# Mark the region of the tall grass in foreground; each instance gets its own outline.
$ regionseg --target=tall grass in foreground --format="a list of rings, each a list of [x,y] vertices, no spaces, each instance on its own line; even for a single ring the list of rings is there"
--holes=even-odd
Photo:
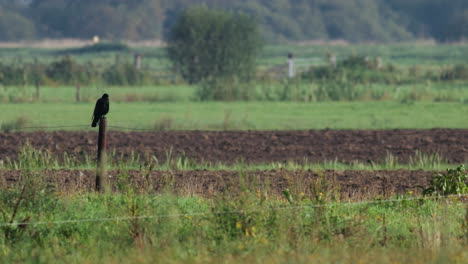
[[[410,262],[437,263],[443,262],[460,263],[467,257],[468,241],[468,215],[466,206],[456,198],[442,199],[419,199],[408,194],[394,197],[393,201],[375,200],[370,203],[348,204],[335,188],[324,180],[317,181],[313,191],[307,194],[286,190],[284,196],[276,196],[260,184],[244,179],[239,186],[228,187],[225,191],[210,199],[193,196],[175,196],[169,193],[151,193],[143,188],[135,189],[123,182],[118,192],[111,195],[84,193],[67,194],[59,192],[34,171],[24,170],[22,179],[9,189],[0,191],[0,259],[1,263],[24,262],[47,263],[51,262],[72,263],[92,262],[97,263],[155,263],[178,263],[182,262],[201,263],[234,263],[242,261],[282,263],[286,261],[297,263],[308,263],[312,261],[380,263]]]

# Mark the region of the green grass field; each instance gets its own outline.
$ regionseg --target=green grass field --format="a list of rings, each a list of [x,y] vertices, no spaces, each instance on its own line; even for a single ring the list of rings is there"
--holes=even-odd
[[[391,101],[396,102],[463,102],[468,101],[468,83],[464,81],[442,82],[428,82],[398,85],[386,84],[362,84],[356,85],[357,96],[351,100],[345,95],[339,97],[336,101],[373,102]],[[102,85],[80,86],[80,102],[94,102],[104,93],[109,93],[112,102],[163,102],[184,103],[189,101],[198,102],[197,93],[198,87],[194,85],[167,85],[127,86],[110,86]],[[299,81],[290,83],[286,82],[258,82],[251,85],[253,98],[248,101],[271,102],[327,102],[333,99],[319,98],[317,90],[319,85],[313,82]],[[77,103],[77,86],[41,86],[38,100],[35,86],[0,86],[0,103],[29,103],[33,102],[46,103]]]
[[[417,196],[411,192],[397,195],[373,193],[351,199],[326,177],[318,177],[310,189],[299,191],[294,187],[305,186],[302,182],[286,183],[283,195],[274,194],[261,182],[244,179],[242,172],[258,170],[385,170],[404,169],[442,170],[455,167],[445,162],[443,157],[429,153],[417,153],[408,164],[399,164],[396,158],[390,155],[380,164],[344,164],[334,161],[317,164],[278,163],[264,164],[199,164],[175,156],[152,169],[168,171],[168,175],[177,170],[239,170],[239,182],[212,196],[176,195],[170,191],[171,177],[159,179],[169,190],[155,193],[155,186],[134,186],[126,170],[145,170],[147,166],[137,157],[108,164],[108,169],[120,169],[115,193],[91,193],[85,190],[68,193],[46,180],[46,171],[53,169],[94,169],[95,161],[77,161],[63,158],[65,153],[48,153],[25,149],[18,160],[2,160],[0,164],[0,186],[8,186],[0,190],[0,263],[315,263],[465,263],[468,258],[468,214],[466,200],[455,197]],[[393,63],[397,68],[398,81],[358,82],[350,93],[359,92],[358,97],[343,96],[336,100],[317,98],[317,82],[309,81],[291,84],[279,77],[256,82],[254,100],[239,102],[197,102],[195,86],[172,84],[167,80],[156,86],[110,87],[97,84],[81,87],[81,102],[76,102],[76,89],[72,86],[42,86],[38,100],[34,86],[0,87],[0,131],[72,130],[89,131],[95,101],[105,92],[109,93],[111,102],[108,124],[112,130],[290,130],[327,129],[395,129],[468,128],[468,83],[461,78],[437,82],[440,73],[455,64],[467,64],[468,45],[422,45],[416,43],[387,45],[302,46],[298,45],[267,46],[257,62],[261,70],[285,63],[287,53],[292,52],[299,58],[319,59],[301,63],[326,64],[326,53],[337,54],[338,60],[354,55],[383,57],[384,64]],[[105,66],[120,62],[133,63],[133,53],[143,53],[143,68],[166,68],[170,65],[163,48],[133,48],[125,53],[108,52],[73,55],[77,62]],[[51,49],[1,48],[0,63],[22,65],[37,60],[42,63],[59,60],[66,52]],[[466,193],[466,183],[451,181],[432,184],[441,188],[459,188],[447,194]],[[21,177],[15,182],[1,174],[10,169],[19,170]],[[429,71],[433,72],[433,79],[426,78]]]
[[[422,129],[439,128],[468,128],[468,105],[461,103],[412,103],[406,104],[395,102],[338,102],[320,103],[266,102],[216,102],[198,103],[194,102],[174,103],[112,103],[108,118],[109,126],[116,126],[151,129],[165,125],[164,129],[187,130],[222,130],[229,129],[252,130],[291,130],[314,129],[389,129],[412,128]],[[26,120],[22,125],[23,127],[38,126],[86,126],[90,121],[94,107],[93,103],[27,103],[23,104],[0,104],[0,123],[4,126],[22,117]],[[85,127],[55,128],[55,130],[76,130],[89,129]]]
[[[129,87],[125,86],[116,86],[110,87],[97,85],[95,86],[86,86],[80,87],[80,102],[94,102],[104,93],[110,94],[112,98],[112,102],[136,102],[140,101],[159,102],[169,101],[170,102],[182,102],[192,100],[194,96],[195,88],[188,85],[170,85],[148,86]],[[77,90],[76,86],[59,86],[55,87],[49,86],[44,86],[40,87],[40,97],[38,101],[36,97],[36,87],[30,86],[21,87],[13,86],[11,87],[0,87],[0,102],[7,103],[29,103],[33,102],[50,103],[77,103]]]

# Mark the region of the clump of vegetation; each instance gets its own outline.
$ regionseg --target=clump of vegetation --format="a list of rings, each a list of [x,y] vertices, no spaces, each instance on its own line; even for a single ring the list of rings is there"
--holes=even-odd
[[[326,66],[312,67],[307,71],[301,74],[301,79],[316,81],[337,81],[348,82],[353,84],[374,83],[380,83],[391,84],[399,82],[400,78],[399,79],[400,74],[394,66],[390,65],[380,68],[375,61],[372,61],[368,58],[361,56],[350,56],[350,57],[337,64],[336,67],[332,66]]]
[[[443,80],[468,80],[468,65],[464,64],[458,64],[460,65],[456,65],[451,68],[447,70],[446,70],[442,73],[440,78]]]
[[[96,44],[87,46],[73,49],[67,49],[56,52],[59,54],[75,54],[79,55],[92,53],[113,52],[126,52],[130,51],[129,47],[126,45],[122,43],[98,43]]]
[[[159,77],[149,71],[142,70],[135,68],[133,64],[125,62],[107,66],[103,69],[98,66],[91,63],[80,64],[72,57],[67,55],[57,61],[53,61],[47,64],[37,62],[30,64],[14,64],[10,65],[0,64],[0,84],[5,86],[26,85],[34,85],[38,82],[43,85],[77,85],[75,84],[87,85],[95,83],[103,83],[117,86],[154,84],[159,83]]]
[[[154,130],[159,131],[166,131],[173,130],[174,128],[174,119],[170,116],[164,116],[159,119],[159,120],[155,122],[154,126]]]
[[[122,86],[129,85],[143,85],[147,83],[151,83],[151,76],[147,73],[143,71],[136,69],[132,64],[128,63],[121,64],[116,64],[109,67],[102,73],[102,78],[104,82],[110,85]]]
[[[430,187],[424,189],[423,194],[428,195],[455,195],[468,194],[468,174],[463,164],[455,169],[447,169],[446,174],[438,174],[433,177],[430,182]]]
[[[169,40],[168,54],[176,69],[188,83],[203,83],[198,97],[202,100],[222,100],[241,99],[245,92],[241,83],[247,82],[254,77],[257,57],[262,47],[262,43],[259,31],[254,20],[246,15],[234,14],[224,11],[212,10],[203,6],[188,9],[181,14],[172,28]]]
[[[93,75],[96,75],[96,72],[94,72],[84,65],[77,64],[70,56],[64,56],[61,60],[53,62],[46,68],[45,73],[48,79],[64,84],[87,83],[95,79]]]
[[[5,122],[0,125],[0,130],[4,132],[9,132],[13,131],[27,127],[30,123],[30,119],[26,116],[21,116],[11,121]]]
[[[16,65],[8,65],[0,63],[0,84],[7,86],[10,85],[23,85],[27,83],[26,72],[24,67],[20,67]]]

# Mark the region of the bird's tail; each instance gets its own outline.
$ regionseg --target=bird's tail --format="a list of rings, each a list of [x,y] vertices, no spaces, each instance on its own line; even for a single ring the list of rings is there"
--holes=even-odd
[[[91,127],[92,125],[92,127],[96,127],[99,120],[98,118],[94,117],[92,123]]]

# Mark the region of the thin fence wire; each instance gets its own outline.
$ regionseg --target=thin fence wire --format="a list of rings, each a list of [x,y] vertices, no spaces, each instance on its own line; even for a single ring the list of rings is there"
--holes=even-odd
[[[416,197],[401,198],[397,199],[379,200],[355,202],[341,203],[318,204],[314,205],[298,206],[270,207],[265,207],[246,210],[215,212],[199,212],[189,213],[167,214],[152,215],[128,217],[88,218],[90,219],[74,219],[51,221],[45,221],[21,223],[17,222],[11,223],[0,223],[0,227],[35,225],[53,225],[70,224],[96,222],[108,222],[127,221],[143,219],[172,218],[206,216],[221,215],[234,214],[253,213],[271,210],[277,211],[286,210],[320,208],[326,208],[338,206],[350,207],[354,206],[382,204],[395,203],[399,203],[407,201],[419,201],[428,200],[447,199],[454,198],[463,199],[468,197],[468,195],[448,195],[444,196]],[[466,206],[467,204],[464,200],[456,206]]]
[[[11,129],[16,131],[29,130],[48,130],[52,129],[71,128],[81,128],[90,127],[90,125],[67,125],[63,126],[34,126],[17,128]]]
[[[154,132],[158,131],[156,129],[146,128],[136,128],[121,126],[108,126],[108,128],[119,129],[125,130],[140,131],[150,131]]]

